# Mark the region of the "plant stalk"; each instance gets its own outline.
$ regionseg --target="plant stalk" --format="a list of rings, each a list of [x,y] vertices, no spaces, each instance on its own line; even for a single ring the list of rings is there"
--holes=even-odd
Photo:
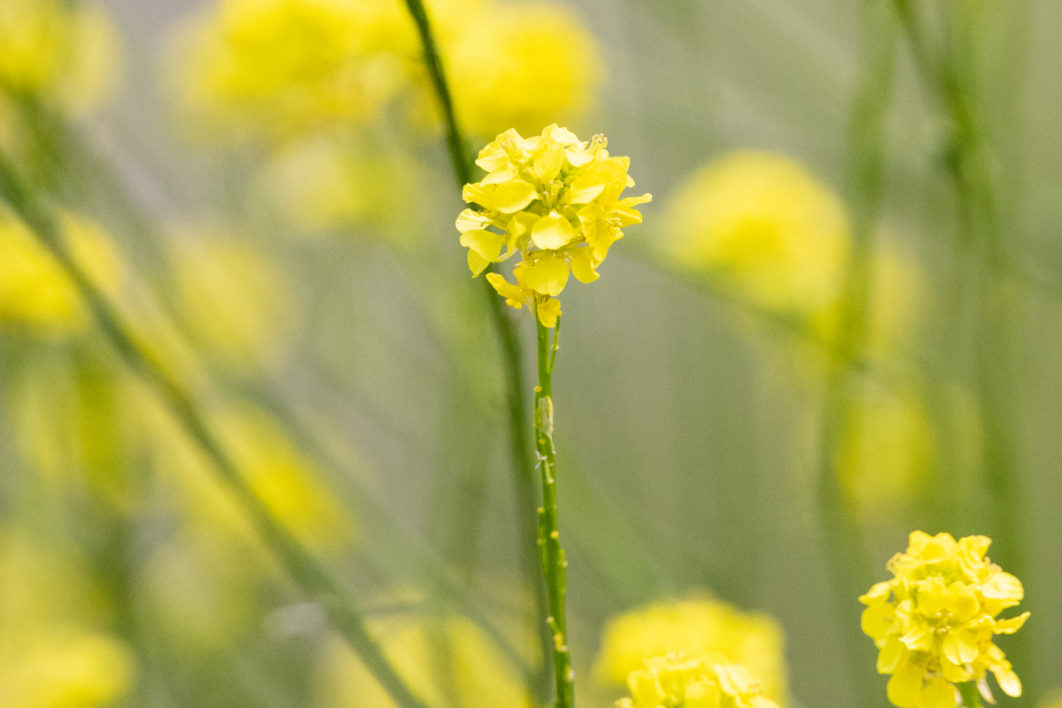
[[[560,321],[559,317],[551,339],[549,329],[536,319],[538,384],[535,388],[534,430],[535,434],[536,466],[540,474],[542,489],[542,505],[538,509],[538,545],[543,574],[546,582],[549,614],[546,621],[551,633],[557,708],[572,708],[574,704],[574,678],[568,641],[565,609],[567,560],[560,539],[558,524],[553,402],[551,396],[552,375],[558,344]]]

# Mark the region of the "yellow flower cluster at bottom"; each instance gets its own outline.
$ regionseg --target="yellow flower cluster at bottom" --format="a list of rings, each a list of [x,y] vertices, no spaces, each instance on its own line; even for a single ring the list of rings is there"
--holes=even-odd
[[[893,557],[887,566],[894,576],[893,580],[877,583],[860,599],[867,607],[862,616],[862,627],[879,648],[878,672],[892,675],[887,686],[888,700],[902,708],[955,708],[956,684],[976,680],[982,693],[990,695],[985,679],[986,671],[993,673],[1002,691],[1013,698],[1022,695],[1021,683],[1001,649],[992,642],[995,634],[1012,634],[1024,624],[1029,612],[1009,619],[995,619],[1002,610],[1017,605],[1023,597],[1022,583],[1014,576],[1003,571],[984,556],[991,541],[985,536],[969,536],[956,541],[949,533],[932,536],[918,530],[910,534],[908,550]]]
[[[655,657],[645,660],[643,669],[632,672],[627,679],[631,697],[619,700],[616,704],[617,708],[777,708],[777,704],[762,695],[760,686],[741,665],[723,663],[712,660],[686,659],[680,654],[671,654],[664,657]]]

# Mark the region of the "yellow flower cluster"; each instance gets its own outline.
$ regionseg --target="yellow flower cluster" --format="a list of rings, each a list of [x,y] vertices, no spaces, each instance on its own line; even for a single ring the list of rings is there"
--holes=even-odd
[[[992,642],[995,634],[1012,634],[1023,625],[1030,613],[1007,619],[995,619],[1002,610],[1018,605],[1023,597],[1022,582],[990,562],[985,554],[991,542],[986,536],[969,536],[956,541],[949,533],[932,536],[917,530],[910,535],[908,550],[893,557],[887,566],[894,576],[891,581],[877,583],[859,600],[867,606],[862,615],[862,627],[879,648],[878,672],[891,675],[887,688],[889,701],[902,708],[954,708],[957,699],[954,684],[976,680],[982,692],[987,693],[986,671],[993,673],[1002,691],[1013,698],[1022,694],[1021,683],[1001,650]]]
[[[378,118],[399,94],[413,95],[415,113],[434,118],[435,98],[422,66],[422,53],[412,22],[402,4],[386,0],[223,0],[192,17],[175,38],[170,55],[171,83],[180,101],[197,119],[228,135],[282,141],[366,124]],[[451,77],[452,94],[460,119],[474,134],[491,135],[508,126],[536,128],[551,117],[578,118],[591,102],[600,66],[596,44],[579,19],[563,6],[534,2],[501,4],[487,0],[428,0],[427,4],[439,51]]]
[[[468,265],[475,276],[483,272],[490,264],[504,261],[519,252],[521,259],[514,268],[515,286],[497,273],[487,274],[488,280],[509,305],[517,309],[526,304],[545,327],[554,327],[561,311],[558,296],[563,290],[571,273],[584,284],[598,279],[597,268],[606,256],[612,244],[623,236],[622,227],[641,222],[641,214],[633,207],[651,201],[651,195],[619,198],[624,189],[635,185],[628,173],[629,157],[610,157],[604,136],[597,135],[587,144],[568,130],[551,123],[539,136],[524,138],[515,130],[506,130],[480,152],[476,163],[488,173],[482,181],[465,185],[461,196],[475,207],[463,210],[456,221],[461,245],[468,247]]]
[[[787,693],[783,632],[778,622],[766,614],[743,612],[729,604],[702,593],[680,600],[657,602],[613,618],[608,622],[603,633],[601,649],[593,672],[600,681],[615,685],[623,684],[631,672],[639,669],[646,658],[677,652],[691,658],[721,657],[725,662],[743,665],[762,683],[764,695],[779,703],[784,701]]]
[[[685,659],[680,653],[650,658],[644,661],[644,668],[632,672],[627,679],[630,697],[619,700],[616,704],[617,708],[777,708],[777,704],[763,696],[758,682],[754,681],[744,666],[703,659]]]

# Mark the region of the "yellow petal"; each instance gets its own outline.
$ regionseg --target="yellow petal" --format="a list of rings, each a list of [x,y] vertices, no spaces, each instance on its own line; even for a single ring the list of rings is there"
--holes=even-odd
[[[491,261],[482,257],[475,251],[470,249],[467,254],[467,263],[474,277],[477,276],[490,265]]]
[[[507,240],[505,235],[481,229],[464,232],[460,237],[460,244],[474,251],[487,261],[493,261],[498,258]]]
[[[945,681],[941,677],[936,677],[922,691],[920,706],[924,708],[955,708],[957,695],[956,690],[953,685]]]
[[[500,296],[504,297],[509,305],[519,310],[523,300],[523,291],[517,286],[510,283],[502,276],[496,273],[488,273],[486,277],[488,281]]]
[[[921,698],[923,678],[923,671],[916,667],[909,667],[893,675],[887,683],[887,697],[895,706],[918,706]]]
[[[482,229],[489,225],[490,221],[489,217],[474,210],[470,209],[463,209],[459,215],[455,223],[458,231],[462,233],[476,229]]]
[[[570,272],[569,265],[564,259],[552,254],[545,254],[526,267],[522,273],[527,287],[534,292],[545,295],[554,296],[559,295],[564,289]]]
[[[587,283],[593,282],[599,278],[599,274],[595,270],[596,263],[594,261],[592,253],[589,248],[581,247],[573,250],[571,256],[571,272],[580,282]]]
[[[942,654],[947,660],[955,664],[960,665],[972,662],[980,654],[976,636],[968,631],[960,629],[953,629],[944,636],[941,645]]]
[[[533,185],[523,180],[516,179],[498,184],[488,184],[476,183],[465,185],[462,191],[462,197],[467,202],[478,204],[487,209],[507,214],[516,212],[524,208],[537,198],[537,193]]]
[[[1022,687],[1021,682],[1017,675],[1010,668],[1005,669],[993,669],[993,673],[1001,689],[1007,695],[1013,697],[1020,697],[1022,694]]]
[[[537,304],[537,315],[540,322],[547,328],[552,328],[556,326],[557,319],[561,314],[561,309],[559,299],[551,298]]]
[[[578,236],[578,231],[567,218],[553,210],[549,215],[540,218],[535,224],[532,230],[531,237],[532,242],[539,248],[549,250],[556,250],[567,245]]]

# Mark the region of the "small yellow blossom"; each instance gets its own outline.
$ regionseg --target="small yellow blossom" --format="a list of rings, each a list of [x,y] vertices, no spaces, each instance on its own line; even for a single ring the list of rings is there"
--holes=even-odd
[[[812,319],[835,306],[850,243],[849,223],[840,199],[798,162],[786,156],[764,151],[749,150],[733,152],[703,167],[683,184],[668,210],[669,254],[679,267],[712,275],[721,285],[764,309]]]
[[[623,236],[622,227],[641,222],[641,214],[633,207],[651,201],[651,195],[619,198],[624,189],[635,185],[628,175],[629,157],[610,157],[604,136],[595,136],[588,145],[566,129],[553,124],[545,128],[540,136],[524,138],[514,129],[501,134],[480,152],[476,163],[488,173],[482,181],[465,185],[461,196],[475,207],[463,210],[456,221],[461,245],[468,247],[468,266],[477,277],[492,263],[502,262],[519,252],[521,259],[514,268],[515,285],[496,273],[486,275],[491,284],[512,308],[529,307],[545,327],[554,327],[561,308],[557,297],[563,290],[571,273],[581,282],[591,282],[599,278],[597,270],[612,244]]]
[[[777,704],[763,696],[759,683],[751,678],[745,667],[715,659],[685,659],[681,653],[645,659],[643,669],[632,671],[627,679],[630,697],[619,700],[616,704],[617,708],[777,708]]]
[[[50,252],[21,221],[0,211],[0,326],[7,324],[28,327],[43,333],[71,332],[82,329],[88,324],[88,313],[80,296],[64,271]],[[77,261],[96,285],[112,296],[121,288],[121,265],[105,234],[94,224],[78,216],[64,213],[59,221],[72,259]]]
[[[194,16],[176,35],[170,49],[171,85],[191,115],[223,133],[238,137],[281,141],[321,129],[363,123],[374,118],[394,93],[406,82],[403,55],[413,50],[411,23],[390,3],[373,0],[350,2],[343,0],[223,0]]]
[[[578,120],[591,105],[602,64],[596,42],[579,18],[567,7],[547,3],[531,2],[510,4],[489,4],[476,13],[474,20],[459,22],[451,34],[442,34],[440,49],[449,74],[454,78],[451,87],[459,117],[472,135],[491,136],[509,127],[523,133],[536,130],[550,120]]]
[[[1007,619],[996,619],[1000,612],[1021,602],[1024,587],[1017,578],[1001,570],[984,555],[991,542],[986,536],[968,536],[957,541],[947,532],[931,536],[918,530],[910,534],[908,551],[896,555],[887,563],[894,579],[877,583],[859,600],[868,606],[862,614],[862,629],[879,647],[878,672],[892,675],[887,685],[888,700],[902,708],[954,708],[956,700],[955,684],[974,680],[983,694],[990,695],[985,675],[990,670],[1003,692],[1012,697],[1021,696],[1022,685],[1000,648],[993,643],[994,634],[1012,634],[1026,622],[1029,612]]]
[[[624,683],[631,672],[639,669],[646,658],[677,652],[691,658],[722,657],[726,662],[744,665],[762,682],[766,696],[779,703],[783,702],[787,693],[783,632],[777,620],[765,614],[744,612],[731,605],[703,593],[697,593],[680,600],[657,602],[610,619],[603,632],[602,645],[594,669],[595,675],[600,682],[616,685]]]

